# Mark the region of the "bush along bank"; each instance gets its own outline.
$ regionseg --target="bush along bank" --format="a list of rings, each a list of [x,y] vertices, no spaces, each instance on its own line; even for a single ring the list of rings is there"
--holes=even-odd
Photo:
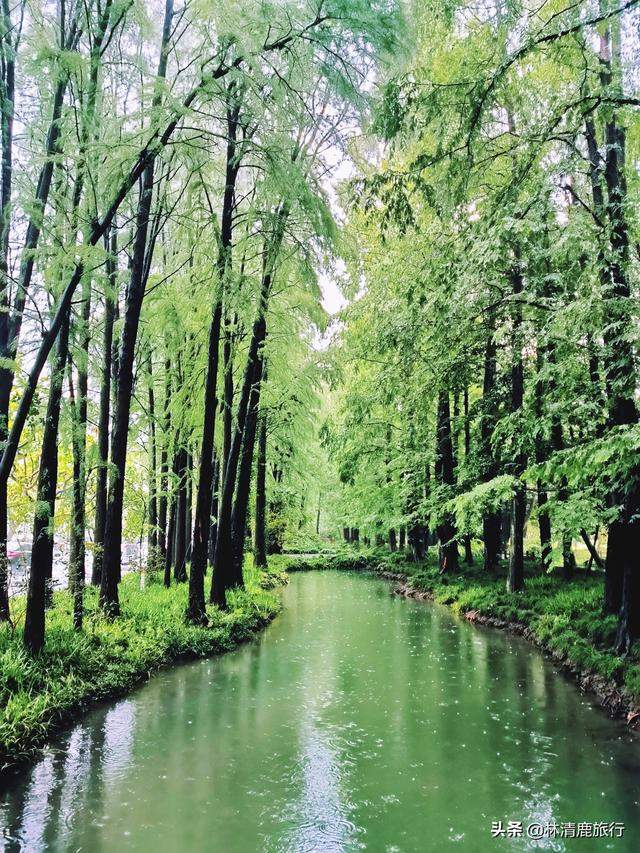
[[[518,593],[508,593],[505,584],[506,571],[489,573],[477,565],[463,565],[457,574],[440,575],[435,555],[422,562],[410,562],[406,554],[377,552],[339,552],[329,557],[292,559],[287,567],[288,572],[329,569],[371,572],[397,582],[393,592],[409,597],[432,600],[449,607],[472,623],[510,630],[524,637],[545,651],[558,666],[575,678],[580,688],[593,694],[599,703],[613,716],[623,717],[637,729],[640,722],[640,650],[637,643],[628,655],[620,656],[614,652],[617,616],[602,614],[603,576],[600,572],[577,571],[570,581],[553,572],[545,573],[527,565],[525,589]]]
[[[229,594],[229,609],[207,608],[207,625],[189,624],[184,618],[187,602],[187,585],[182,583],[167,589],[155,577],[148,578],[143,590],[138,574],[125,575],[121,585],[122,616],[110,621],[104,619],[97,607],[97,589],[87,587],[85,629],[80,633],[73,629],[73,602],[69,592],[55,592],[52,608],[47,613],[46,646],[34,657],[26,652],[19,627],[21,600],[14,601],[14,629],[4,625],[0,631],[0,768],[5,769],[33,756],[55,730],[74,719],[96,702],[122,696],[157,670],[174,662],[220,654],[233,649],[267,625],[280,610],[280,597],[275,589],[283,580],[282,573],[274,572],[254,574],[244,590]]]

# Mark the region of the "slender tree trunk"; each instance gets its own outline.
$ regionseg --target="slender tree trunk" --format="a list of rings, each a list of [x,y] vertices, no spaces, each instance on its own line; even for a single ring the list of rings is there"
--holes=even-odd
[[[259,568],[266,568],[267,564],[266,543],[266,478],[267,456],[267,417],[265,411],[259,416],[258,451],[256,477],[255,520],[254,529],[254,565]],[[318,514],[317,527],[319,523],[319,506]]]
[[[391,552],[393,553],[397,551],[397,537],[395,528],[389,528],[389,547]]]
[[[406,529],[403,525],[399,529],[399,551],[404,552],[406,545]]]
[[[58,467],[58,431],[63,381],[68,354],[69,321],[61,326],[52,372],[40,458],[29,577],[24,632],[24,642],[31,652],[36,653],[44,646],[45,610],[47,598],[47,583],[51,584],[52,573],[55,503],[56,499]]]
[[[484,483],[492,480],[499,472],[491,442],[496,420],[496,403],[495,394],[497,366],[496,361],[496,344],[494,338],[493,322],[488,328],[484,356],[483,396],[481,409],[480,428],[482,475]],[[483,563],[485,571],[492,572],[498,567],[501,545],[501,512],[499,508],[487,510],[483,516],[483,538],[484,552]]]
[[[72,445],[73,459],[72,520],[71,524],[69,569],[70,585],[74,602],[74,627],[78,630],[82,628],[83,614],[83,598],[85,582],[85,529],[86,525],[85,506],[86,480],[86,443],[88,392],[88,355],[90,339],[89,325],[91,306],[91,280],[86,276],[82,286],[83,296],[83,304],[81,321],[79,325],[80,347],[79,359],[77,367],[77,399],[73,407],[73,428]],[[71,362],[68,369],[72,371]]]
[[[86,446],[88,395],[88,371],[92,285],[89,274],[83,276],[81,284],[83,304],[79,326],[80,347],[77,366],[78,382],[78,399],[73,408],[73,425],[72,448],[74,470],[69,572],[74,603],[74,627],[78,630],[82,628],[85,578],[86,480]],[[102,46],[106,36],[111,12],[112,0],[106,0],[99,17],[97,31],[91,45],[89,82],[87,96],[87,108],[81,132],[78,172],[74,188],[72,230],[76,229],[77,214],[82,200],[87,164],[87,147],[97,130],[95,123],[95,110],[98,91],[98,80],[101,61]],[[107,228],[104,235],[107,242],[109,233]],[[90,237],[84,228],[85,240]]]
[[[243,586],[243,575],[244,549],[246,535],[247,519],[254,451],[258,420],[261,385],[264,380],[264,363],[260,354],[255,365],[254,381],[251,391],[248,410],[244,425],[242,447],[239,463],[235,501],[233,506],[231,523],[232,539],[232,573],[230,579],[230,586]]]
[[[217,535],[217,523],[219,499],[219,495],[221,480],[221,462],[214,449],[213,472],[214,470],[213,479],[212,496],[210,514],[210,526],[208,550],[208,563],[213,568]]]
[[[193,455],[190,448],[188,448],[186,459],[186,501],[185,524],[185,557],[186,563],[190,563],[192,555],[193,504]]]
[[[548,496],[543,481],[538,479],[537,486],[538,522],[541,547],[541,568],[543,572],[549,568],[552,552],[552,545],[551,522],[547,506]],[[541,373],[544,367],[543,348],[538,344],[536,358],[537,376],[535,388],[535,412],[538,423],[538,428],[535,439],[535,455],[537,464],[543,463],[547,457],[545,437],[542,432],[543,416],[544,383],[541,378]]]
[[[233,369],[233,346],[231,324],[227,321],[225,325],[225,332],[223,349],[224,379],[223,422],[223,441],[222,458],[221,481],[223,481],[227,462],[229,456],[232,438],[234,390]],[[237,323],[237,315],[234,319],[233,326]]]
[[[447,389],[441,389],[438,394],[437,413],[436,457],[435,471],[437,484],[441,486],[455,486],[454,457],[450,413],[449,393]],[[442,517],[437,526],[437,532],[439,544],[439,567],[441,573],[453,573],[459,569],[457,539],[457,532],[453,515],[447,511]]]
[[[125,302],[125,313],[119,353],[118,375],[112,444],[103,566],[100,591],[100,604],[108,615],[119,615],[118,581],[121,573],[122,521],[127,443],[131,400],[133,389],[133,366],[140,314],[149,265],[147,254],[148,234],[154,183],[155,157],[150,157],[144,168],[136,221],[136,227],[130,279]],[[157,81],[165,80],[173,12],[173,0],[166,0]],[[162,87],[158,86],[152,102],[152,109],[159,107],[162,95]]]
[[[156,431],[155,420],[155,402],[152,354],[150,350],[148,365],[148,409],[149,431],[149,490],[148,513],[148,546],[147,565],[148,571],[153,572],[158,568],[158,550],[157,475]]]
[[[625,211],[626,181],[624,169],[626,139],[624,129],[618,129],[616,117],[612,112],[605,126],[605,159],[601,158],[594,121],[590,116],[584,121],[589,161],[589,170],[594,212],[601,222],[608,222],[610,234],[606,242],[603,235],[598,260],[605,324],[603,356],[604,375],[608,407],[608,426],[613,427],[635,424],[638,418],[635,396],[636,374],[631,339],[630,287],[627,279],[628,251],[629,242]],[[608,504],[623,507],[619,517],[610,524],[605,565],[604,612],[621,614],[618,646],[623,649],[629,645],[631,635],[625,626],[626,614],[633,611],[634,607],[623,607],[625,569],[629,562],[628,553],[640,553],[640,541],[635,541],[634,509],[639,503],[637,476],[632,474],[631,480],[636,482],[626,495],[613,484]],[[608,26],[600,36],[601,89],[608,90],[612,82],[612,39]],[[619,40],[613,39],[614,57],[618,64]],[[635,584],[629,583],[626,590],[632,591]]]
[[[177,504],[175,491],[172,491],[168,509],[169,521],[167,536],[166,554],[165,559],[164,586],[169,588],[171,584],[171,571],[174,564],[174,546],[176,519],[176,504]]]
[[[526,458],[522,450],[517,449],[513,472],[516,479],[511,509],[510,538],[511,544],[507,588],[511,593],[524,589],[524,538],[526,519],[526,485],[521,479],[526,467]],[[522,311],[519,297],[523,288],[522,274],[518,266],[514,266],[511,275],[512,292],[514,297],[513,328],[513,348],[511,378],[511,411],[518,416],[522,409],[524,398],[524,368],[522,354],[521,327],[522,323]],[[519,255],[516,251],[516,263],[519,263]]]
[[[103,608],[110,615],[119,615],[118,584],[121,572],[122,528],[125,471],[131,399],[133,392],[133,367],[140,313],[144,291],[144,266],[154,178],[154,169],[152,164],[145,170],[138,209],[135,241],[130,280],[125,302],[125,314],[120,346],[113,432],[111,446],[111,465],[110,469],[103,563],[100,592],[100,601]]]
[[[468,467],[470,463],[471,443],[469,409],[469,397],[468,388],[466,385],[463,392],[464,431],[465,465]],[[472,538],[470,533],[466,533],[464,537],[465,563],[468,565],[473,565]]]
[[[238,410],[237,420],[226,468],[219,510],[214,567],[210,597],[212,602],[221,607],[226,607],[226,590],[234,581],[232,562],[233,558],[233,547],[231,517],[237,470],[245,421],[249,405],[251,392],[254,382],[256,364],[259,358],[258,351],[264,340],[267,331],[262,309],[254,324]]]
[[[204,417],[194,536],[194,549],[189,584],[189,600],[187,614],[192,621],[202,621],[205,617],[204,577],[207,563],[213,473],[212,467],[217,403],[217,386],[223,291],[232,261],[233,210],[235,203],[235,185],[240,165],[236,155],[236,145],[240,104],[236,96],[236,86],[232,83],[228,90],[227,125],[226,177],[223,201],[220,243],[220,251],[218,261],[219,289],[213,310],[209,336],[209,347],[205,385]],[[228,363],[225,367],[225,384],[231,367]],[[225,355],[227,357],[228,335],[225,339]]]
[[[167,548],[167,512],[168,498],[167,494],[168,486],[168,449],[171,424],[170,406],[171,384],[170,363],[167,359],[165,363],[165,394],[163,408],[162,445],[160,455],[160,480],[158,506],[158,537],[159,565],[164,566],[166,562]]]
[[[177,491],[175,533],[174,566],[174,581],[179,582],[187,581],[186,564],[186,523],[187,507],[187,451],[182,447],[177,454],[177,465],[179,480]]]
[[[0,11],[2,23],[2,38],[4,46],[4,60],[2,68],[2,89],[0,100],[2,155],[0,199],[0,356],[8,356],[10,318],[9,314],[10,294],[9,253],[9,241],[11,226],[11,200],[13,169],[13,141],[15,86],[15,53],[11,15],[9,0],[2,0]],[[6,483],[0,481],[0,621],[9,620],[7,544],[8,534],[8,512]],[[0,366],[0,444],[6,440],[8,433],[9,402],[11,386],[8,369]]]
[[[115,303],[117,299],[116,261],[117,255],[117,231],[115,227],[110,234],[105,235],[107,286],[105,292],[105,305],[102,358],[102,374],[100,394],[98,434],[98,463],[96,483],[96,503],[94,529],[94,547],[91,583],[97,586],[101,580],[107,500],[107,474],[109,443],[111,381],[113,336],[115,313]]]
[[[265,249],[265,255],[258,314],[254,321],[234,432],[225,471],[220,507],[212,583],[210,596],[211,602],[221,607],[226,607],[226,591],[230,584],[239,580],[233,573],[233,545],[231,517],[237,470],[245,424],[257,368],[262,369],[262,362],[260,351],[266,337],[266,312],[276,263],[284,235],[284,229],[288,215],[288,206],[284,203],[276,213],[276,229],[271,245]]]

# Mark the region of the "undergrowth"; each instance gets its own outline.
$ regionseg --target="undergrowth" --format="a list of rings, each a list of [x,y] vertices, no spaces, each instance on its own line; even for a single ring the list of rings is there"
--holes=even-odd
[[[111,621],[105,620],[97,608],[97,589],[88,587],[85,595],[86,613],[83,632],[73,631],[71,596],[66,592],[55,592],[53,606],[47,613],[45,647],[33,657],[24,649],[21,629],[0,628],[0,768],[31,756],[57,726],[74,717],[92,703],[125,693],[156,670],[176,660],[209,656],[228,651],[247,639],[273,619],[280,607],[279,595],[271,590],[285,579],[277,570],[266,573],[249,570],[246,589],[229,594],[229,611],[211,607],[207,609],[208,625],[199,627],[184,620],[188,592],[186,583],[166,589],[157,578],[147,578],[146,586],[141,588],[139,574],[125,575],[120,587],[121,616]],[[14,605],[18,614],[24,603],[19,600]]]

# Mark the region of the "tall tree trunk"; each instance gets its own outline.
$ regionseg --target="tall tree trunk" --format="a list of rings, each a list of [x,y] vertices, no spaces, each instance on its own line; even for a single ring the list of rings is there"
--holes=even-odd
[[[214,448],[212,498],[211,502],[210,517],[210,526],[208,550],[208,563],[212,568],[214,562],[217,532],[217,523],[219,499],[219,494],[221,482],[221,461]]]
[[[491,442],[496,420],[496,376],[497,372],[496,345],[494,338],[494,327],[493,322],[488,326],[484,355],[483,396],[481,409],[480,428],[482,478],[485,483],[497,476],[498,470]],[[483,539],[484,553],[483,560],[484,570],[490,572],[495,570],[498,566],[501,547],[501,512],[498,508],[486,510],[483,516]]]
[[[176,517],[177,510],[176,491],[172,488],[168,506],[168,513],[169,521],[167,535],[165,563],[164,578],[164,586],[169,588],[171,583],[171,573],[174,563],[174,553],[175,549],[174,544],[175,539]],[[175,462],[173,471],[175,475]]]
[[[186,452],[186,458],[185,473],[186,477],[185,484],[185,517],[184,521],[185,529],[185,562],[190,563],[192,554],[192,534],[193,512],[193,490],[192,486],[193,458],[189,445]]]
[[[147,567],[149,572],[154,572],[158,566],[158,512],[157,483],[157,468],[155,409],[155,402],[152,352],[150,350],[148,364],[148,410],[149,432],[149,489],[148,512],[148,544]]]
[[[393,553],[397,551],[397,537],[395,528],[390,528],[388,536],[389,544],[390,551]]]
[[[69,321],[61,326],[51,378],[40,458],[29,577],[27,596],[24,635],[24,643],[34,653],[39,651],[44,644],[45,611],[47,596],[47,585],[52,579],[54,523],[58,468],[58,432],[62,389],[68,354]]]
[[[114,415],[115,421],[112,440],[104,556],[100,592],[100,604],[107,614],[114,616],[119,614],[118,584],[121,571],[122,521],[127,444],[131,399],[133,391],[133,366],[140,314],[150,259],[147,258],[148,234],[154,183],[155,157],[151,157],[145,167],[142,176],[140,196],[136,218],[136,227],[130,278],[125,301],[125,314],[120,346],[115,411]],[[158,83],[165,79],[173,13],[173,0],[166,0],[157,79]],[[152,103],[152,111],[159,107],[162,96],[162,87],[158,85]]]
[[[223,481],[227,461],[229,456],[232,438],[234,390],[233,367],[233,333],[230,328],[235,326],[238,320],[235,315],[232,325],[227,317],[225,324],[225,331],[223,349],[224,379],[223,420],[223,437],[221,481]]]
[[[438,486],[455,486],[454,457],[450,413],[449,393],[447,389],[441,389],[438,394],[435,475]],[[441,573],[449,573],[456,572],[459,567],[458,559],[457,532],[453,515],[449,511],[442,516],[437,526],[437,532],[439,544],[439,568]]]
[[[79,327],[79,358],[77,366],[77,381],[78,395],[72,410],[73,433],[72,438],[73,469],[72,511],[69,566],[70,586],[74,602],[74,627],[78,630],[82,628],[83,612],[83,598],[85,582],[85,541],[86,443],[88,392],[88,359],[90,338],[89,323],[91,308],[91,281],[87,275],[82,283],[83,301],[81,320]],[[71,362],[68,369],[72,371]]]
[[[0,100],[0,111],[2,154],[0,200],[0,354],[3,358],[8,354],[10,317],[9,312],[10,296],[9,251],[9,241],[11,226],[11,200],[13,169],[13,141],[15,86],[15,45],[9,0],[2,0],[0,11],[2,23],[3,56],[2,71],[2,89]],[[7,543],[8,535],[8,511],[6,482],[0,484],[0,621],[9,620]],[[7,439],[10,392],[11,388],[7,369],[0,366],[0,443]]]
[[[2,0],[2,13],[4,68],[2,79],[2,186],[0,286],[0,445],[8,440],[9,408],[15,373],[14,365],[17,353],[26,298],[32,279],[36,252],[41,234],[43,217],[49,196],[56,157],[60,152],[60,122],[64,99],[69,80],[68,69],[60,67],[53,95],[51,118],[45,139],[45,159],[40,171],[26,229],[12,311],[10,311],[10,282],[8,271],[11,193],[13,169],[12,155],[15,88],[15,60],[13,40],[15,28],[12,23],[9,4]],[[8,535],[7,472],[0,480],[0,621],[9,619],[7,544]],[[61,13],[59,50],[64,53],[76,50],[81,33],[77,7],[65,33],[64,18]],[[57,335],[57,331],[51,342],[52,347]]]
[[[469,398],[468,387],[465,385],[463,393],[464,432],[465,467],[468,467],[470,463],[471,443],[469,409]],[[464,545],[465,555],[464,560],[467,565],[473,565],[472,538],[470,533],[464,534]]]
[[[262,370],[262,360],[260,352],[266,337],[266,312],[276,263],[284,235],[284,230],[289,210],[288,205],[284,202],[275,214],[276,222],[274,235],[270,246],[265,248],[265,254],[258,313],[253,325],[234,432],[226,466],[220,506],[210,600],[221,607],[226,607],[226,591],[230,584],[238,581],[237,575],[233,575],[232,505],[244,428],[257,369]]]
[[[110,409],[113,332],[115,316],[115,304],[117,297],[116,261],[117,257],[117,231],[114,227],[110,234],[105,234],[105,241],[107,282],[105,292],[105,305],[102,358],[102,371],[99,410],[98,439],[98,464],[96,482],[96,503],[94,529],[94,547],[91,582],[94,586],[100,584],[102,569],[107,500],[107,474],[109,443]]]
[[[92,285],[91,278],[88,274],[81,277],[82,305],[81,320],[78,325],[79,337],[79,357],[77,361],[78,387],[77,403],[73,408],[73,431],[72,442],[73,464],[72,514],[70,540],[69,573],[74,604],[74,627],[78,630],[82,628],[83,614],[83,600],[85,581],[86,475],[86,444],[88,397],[88,371]],[[99,17],[96,35],[91,44],[90,59],[90,69],[86,111],[81,132],[78,171],[74,188],[72,230],[77,229],[76,221],[82,198],[86,173],[88,144],[98,131],[95,121],[98,81],[103,43],[106,37],[111,13],[112,0],[106,0]],[[84,240],[90,236],[84,228]],[[108,241],[108,229],[104,236]]]
[[[162,443],[160,455],[160,478],[158,508],[158,532],[157,536],[159,567],[165,566],[167,551],[167,533],[166,528],[167,524],[168,486],[168,452],[171,423],[170,405],[171,383],[170,362],[165,360],[165,392],[163,408],[162,435]]]
[[[236,494],[233,506],[231,523],[232,541],[232,567],[229,586],[243,586],[243,576],[244,547],[246,535],[247,519],[253,459],[259,411],[259,405],[262,381],[264,381],[264,361],[259,353],[255,366],[254,380],[250,395],[249,406],[244,425],[242,447],[238,470]]]
[[[258,568],[266,568],[267,564],[266,541],[266,479],[267,457],[267,419],[266,412],[262,412],[259,418],[258,445],[258,452],[256,474],[256,489],[254,535],[254,565]]]
[[[189,583],[189,599],[187,614],[192,621],[202,621],[205,617],[204,577],[208,558],[208,541],[211,526],[210,515],[212,497],[213,457],[217,403],[217,385],[223,292],[232,261],[233,212],[235,203],[235,186],[240,164],[236,154],[237,135],[240,105],[234,83],[228,87],[227,121],[226,177],[223,200],[218,268],[219,288],[214,304],[209,335],[209,346],[205,387],[204,416],[194,535],[194,548]],[[225,337],[225,355],[228,341]],[[225,385],[227,378],[227,369],[225,369]]]
[[[177,468],[179,480],[177,488],[174,553],[174,581],[179,582],[187,581],[186,564],[186,522],[187,506],[187,453],[184,448],[180,448],[177,453]]]
[[[605,206],[610,232],[609,282],[605,294],[605,373],[609,399],[609,421],[612,426],[623,426],[638,423],[638,414],[635,397],[637,379],[631,337],[633,311],[628,273],[629,257],[629,236],[626,212],[627,188],[625,168],[626,148],[626,129],[618,123],[616,114],[612,113],[605,125],[605,156],[604,179],[607,190]],[[616,500],[622,507],[619,519],[609,529],[609,546],[612,550],[611,561],[607,552],[606,571],[609,576],[605,598],[614,607],[621,584],[619,622],[616,645],[619,652],[628,652],[634,641],[640,637],[640,585],[638,579],[638,555],[640,551],[640,465],[630,472],[628,482]],[[608,32],[601,34],[601,64],[603,89],[621,75],[620,19],[612,19]]]
[[[516,479],[511,509],[510,538],[511,542],[507,588],[511,593],[524,589],[524,536],[526,520],[526,485],[521,479],[526,467],[526,457],[521,449],[517,449],[512,473]],[[519,254],[516,250],[516,263],[511,272],[512,293],[514,297],[513,320],[513,347],[511,377],[511,411],[517,415],[521,414],[524,398],[524,368],[522,354],[521,330],[522,322],[522,308],[519,299],[523,286],[522,274],[519,265]]]
[[[547,506],[548,498],[547,492],[542,480],[538,478],[537,486],[538,522],[541,547],[541,568],[543,572],[549,568],[552,554],[552,545],[551,522]],[[535,437],[535,449],[536,463],[540,464],[544,462],[547,456],[545,436],[542,432],[543,414],[544,384],[541,377],[541,373],[544,367],[543,347],[538,344],[536,358],[537,377],[535,388],[535,412],[538,423],[538,430]]]

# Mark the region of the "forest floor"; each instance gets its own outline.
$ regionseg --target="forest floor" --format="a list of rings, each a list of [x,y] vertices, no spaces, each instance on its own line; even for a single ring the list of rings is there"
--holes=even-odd
[[[578,570],[569,582],[556,573],[544,573],[532,565],[527,566],[525,590],[516,594],[508,593],[505,586],[506,568],[487,575],[479,564],[461,566],[457,575],[439,575],[434,548],[428,559],[418,563],[409,562],[405,554],[376,551],[358,553],[351,549],[334,555],[322,555],[290,560],[286,570],[293,571],[328,568],[374,572],[396,582],[395,592],[408,597],[428,599],[448,606],[472,623],[505,629],[523,636],[546,652],[557,665],[575,679],[582,690],[592,693],[600,704],[613,716],[623,717],[636,728],[640,721],[640,648],[636,647],[630,655],[622,657],[613,651],[618,617],[602,614],[603,576],[601,572]]]
[[[198,627],[184,620],[188,591],[186,582],[164,588],[160,577],[146,575],[143,589],[140,573],[125,575],[120,586],[121,617],[109,622],[98,611],[97,588],[86,588],[84,631],[73,630],[71,596],[66,592],[55,592],[53,606],[47,613],[46,645],[38,655],[30,656],[23,646],[21,624],[23,620],[24,600],[19,598],[13,601],[13,626],[0,627],[0,770],[33,756],[55,730],[74,719],[96,702],[122,696],[159,669],[179,660],[215,655],[231,650],[267,625],[280,610],[280,596],[272,590],[287,579],[276,570],[268,574],[250,570],[245,573],[246,589],[230,594],[230,609],[224,612],[212,607],[208,609],[208,625]]]

